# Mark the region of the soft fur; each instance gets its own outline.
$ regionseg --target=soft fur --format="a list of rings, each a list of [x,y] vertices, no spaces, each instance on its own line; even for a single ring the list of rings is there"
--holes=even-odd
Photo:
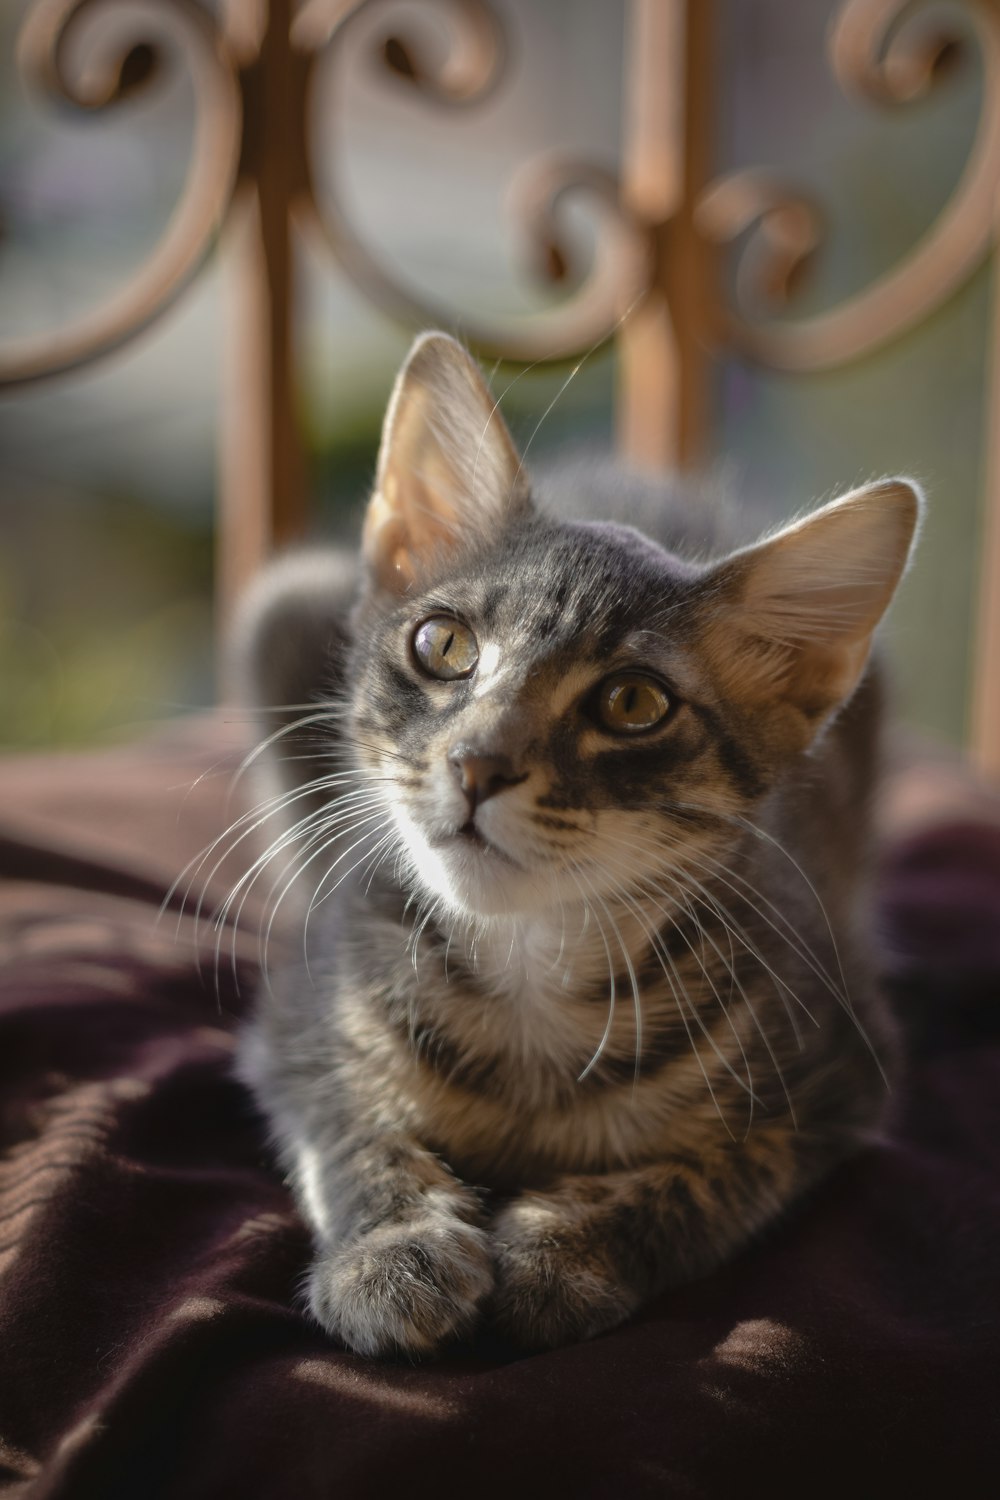
[[[471,360],[451,339],[433,333],[415,344],[391,401],[358,566],[338,553],[284,560],[250,598],[238,633],[244,674],[267,736],[273,796],[255,815],[278,831],[249,879],[276,867],[275,900],[300,902],[304,962],[268,976],[242,1046],[241,1070],[270,1119],[279,1153],[317,1241],[307,1300],[320,1324],[359,1352],[425,1354],[487,1318],[520,1344],[549,1345],[600,1333],[671,1283],[702,1274],[737,1252],[809,1185],[878,1130],[892,1054],[891,1029],[873,982],[863,880],[880,700],[870,641],[907,563],[921,502],[911,482],[885,479],[828,505],[754,546],[734,550],[713,534],[702,501],[630,484],[590,469],[563,478],[587,515],[599,496],[620,515],[645,508],[648,536],[619,520],[560,520],[538,505],[509,436]],[[470,675],[445,680],[420,665],[417,632],[425,621],[450,621],[479,654]],[[621,684],[668,708],[663,721],[639,730],[608,723],[609,699]]]

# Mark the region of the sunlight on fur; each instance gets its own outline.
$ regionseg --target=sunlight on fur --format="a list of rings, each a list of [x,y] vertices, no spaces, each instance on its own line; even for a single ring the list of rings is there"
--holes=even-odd
[[[359,557],[321,551],[281,560],[246,600],[234,637],[240,675],[261,731],[242,768],[260,797],[185,874],[180,888],[204,920],[202,890],[235,853],[244,870],[215,914],[218,962],[231,961],[247,900],[262,895],[260,994],[239,1048],[239,1070],[270,1121],[274,1147],[315,1239],[301,1300],[328,1333],[362,1354],[424,1356],[488,1323],[515,1345],[543,1347],[600,1334],[676,1283],[708,1273],[773,1224],[801,1192],[876,1135],[894,1062],[894,1028],[876,985],[866,892],[870,797],[877,773],[881,688],[872,639],[907,565],[923,502],[910,480],[880,479],[754,542],[680,484],[646,482],[591,463],[533,484],[473,361],[447,336],[418,338],[390,400]],[[299,959],[272,964],[271,933],[295,925]],[[738,1357],[738,1329],[716,1355]]]

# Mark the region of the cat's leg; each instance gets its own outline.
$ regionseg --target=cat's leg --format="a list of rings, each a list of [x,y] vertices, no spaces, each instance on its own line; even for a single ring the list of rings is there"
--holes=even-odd
[[[363,1016],[354,1013],[356,1028],[351,1041],[333,1033],[329,1008],[318,1004],[319,968],[310,980],[296,971],[280,971],[260,998],[258,1016],[241,1033],[235,1070],[266,1112],[287,1178],[314,1238],[315,1255],[303,1287],[310,1310],[322,1327],[356,1351],[370,1355],[427,1353],[470,1328],[493,1285],[492,1251],[479,1196],[417,1139],[403,1081],[390,1077],[362,1047]]]
[[[481,1222],[481,1206],[475,1193],[456,1179],[439,1158],[402,1134],[368,1136],[355,1132],[335,1145],[315,1138],[301,1151],[293,1174],[301,1201],[316,1231],[318,1253],[308,1276],[308,1299],[311,1310],[322,1326],[356,1351],[369,1355],[430,1353],[444,1342],[468,1332],[493,1285],[492,1247]]]
[[[781,1211],[808,1178],[819,1174],[804,1162],[803,1143],[789,1130],[762,1131],[745,1144],[721,1145],[697,1155],[684,1155],[629,1171],[557,1178],[546,1190],[520,1194],[501,1210],[493,1225],[497,1283],[492,1312],[499,1327],[517,1342],[530,1347],[553,1346],[594,1335],[621,1322],[646,1300],[668,1286],[707,1273],[732,1254]]]

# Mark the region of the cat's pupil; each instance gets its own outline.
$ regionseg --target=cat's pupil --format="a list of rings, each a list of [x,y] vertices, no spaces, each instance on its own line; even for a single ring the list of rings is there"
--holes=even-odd
[[[411,650],[417,666],[428,676],[447,681],[453,681],[471,674],[478,662],[479,650],[475,635],[465,624],[452,618],[432,617],[417,625],[411,638]]]
[[[665,720],[670,710],[670,699],[660,684],[642,674],[628,673],[607,679],[601,688],[597,701],[598,716],[605,728],[617,733],[633,733],[653,728]]]

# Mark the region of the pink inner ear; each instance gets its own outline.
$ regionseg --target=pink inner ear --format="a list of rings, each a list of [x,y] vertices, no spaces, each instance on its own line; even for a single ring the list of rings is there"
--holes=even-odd
[[[364,553],[380,584],[393,590],[408,586],[443,553],[473,536],[487,537],[501,528],[514,510],[530,503],[517,455],[499,411],[468,354],[443,333],[418,338],[399,377],[387,413],[378,466],[378,480],[364,532]],[[391,515],[395,529],[383,531]]]
[[[748,705],[784,709],[810,730],[803,743],[808,743],[825,719],[852,694],[864,670],[874,632],[892,598],[908,556],[918,512],[917,493],[904,481],[886,481],[838,501],[724,564],[716,576],[722,601],[717,622],[709,621],[709,639],[716,672],[730,695]]]
[[[860,680],[870,651],[871,637],[867,636],[853,643],[845,642],[829,647],[813,644],[805,647],[794,656],[785,682],[782,686],[781,696],[804,715],[809,723],[821,721],[849,698]]]
[[[869,653],[871,638],[825,642],[812,639],[789,640],[786,632],[780,641],[757,633],[737,608],[720,612],[705,636],[708,664],[722,693],[732,704],[757,720],[764,737],[794,753],[808,747],[831,715],[849,698],[861,679]]]
[[[366,559],[382,586],[398,591],[410,588],[421,571],[433,563],[434,559],[454,548],[461,536],[460,520],[454,509],[441,498],[441,489],[428,484],[426,473],[411,473],[402,478],[391,467],[384,477],[382,490],[374,495],[369,505],[363,532],[363,549]]]

